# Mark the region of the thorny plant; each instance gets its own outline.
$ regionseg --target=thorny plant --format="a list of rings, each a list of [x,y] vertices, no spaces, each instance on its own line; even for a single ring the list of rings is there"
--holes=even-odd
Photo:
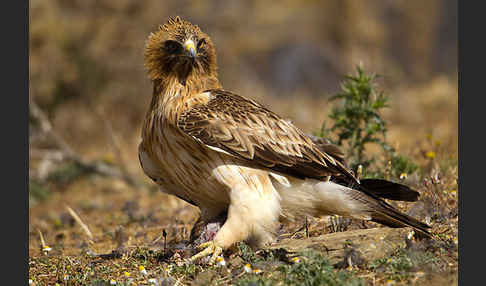
[[[379,76],[375,74],[367,75],[361,65],[357,65],[355,75],[347,75],[341,85],[341,91],[330,98],[331,101],[340,100],[339,104],[333,107],[329,117],[334,122],[330,128],[326,127],[326,121],[323,122],[321,129],[316,135],[327,138],[333,143],[344,147],[346,155],[352,169],[356,171],[361,164],[366,171],[368,176],[381,177],[388,175],[380,171],[371,169],[376,161],[376,156],[368,156],[365,152],[365,148],[367,144],[376,144],[380,146],[384,154],[385,159],[384,166],[392,167],[385,171],[390,172],[392,176],[398,177],[403,173],[411,174],[416,171],[418,167],[406,157],[397,153],[397,151],[390,145],[386,142],[387,123],[380,115],[381,110],[387,107],[390,107],[389,102],[390,98],[382,92],[377,92],[377,85],[375,81]],[[333,140],[333,135],[338,138]]]

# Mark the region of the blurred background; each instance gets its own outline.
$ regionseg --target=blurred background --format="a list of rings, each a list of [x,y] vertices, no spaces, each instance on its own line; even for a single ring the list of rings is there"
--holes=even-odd
[[[170,16],[178,15],[195,24],[211,36],[216,46],[221,82],[225,88],[263,102],[284,116],[290,117],[302,128],[309,132],[318,127],[326,116],[327,97],[340,90],[339,84],[345,74],[354,73],[354,67],[361,62],[366,71],[382,75],[381,86],[387,94],[396,97],[391,103],[396,112],[403,111],[412,122],[419,122],[424,115],[422,110],[415,110],[408,93],[412,88],[421,101],[434,96],[432,88],[450,88],[452,93],[443,93],[436,95],[453,103],[457,103],[457,0],[405,1],[363,1],[341,0],[327,1],[297,0],[271,1],[173,1],[95,0],[48,1],[32,0],[30,14],[30,96],[48,115],[53,125],[76,150],[90,152],[107,151],[105,129],[95,111],[100,107],[125,145],[135,146],[138,141],[140,125],[151,97],[151,84],[147,78],[143,65],[143,50],[146,37]],[[294,102],[304,100],[310,104],[296,106]],[[431,112],[442,109],[439,104],[431,107]]]
[[[391,97],[390,107],[386,110],[384,116],[388,123],[388,140],[406,154],[420,153],[417,142],[431,137],[457,159],[457,0],[407,1],[403,0],[373,1],[334,0],[226,1],[222,0],[200,1],[76,0],[30,0],[30,99],[42,116],[34,116],[31,108],[30,135],[30,175],[32,200],[31,207],[31,225],[49,232],[47,209],[62,208],[53,197],[42,194],[59,193],[58,200],[68,200],[87,216],[96,204],[109,209],[110,200],[102,199],[103,193],[116,197],[125,194],[136,196],[136,188],[126,187],[129,191],[109,193],[121,186],[117,183],[103,189],[94,183],[73,184],[72,176],[76,177],[77,172],[66,168],[58,179],[72,178],[63,184],[45,184],[61,163],[54,156],[48,157],[48,151],[64,146],[84,161],[100,160],[108,164],[121,165],[129,173],[150,185],[139,165],[137,152],[142,121],[151,98],[152,87],[143,67],[144,44],[148,35],[171,16],[178,15],[195,24],[212,37],[216,47],[220,78],[224,88],[261,102],[309,133],[318,130],[332,107],[329,97],[339,91],[344,76],[355,72],[355,66],[361,63],[366,72],[380,74],[379,89]],[[75,192],[69,192],[71,198],[61,195],[74,188],[85,195],[75,198]],[[86,201],[90,189],[98,191]],[[56,131],[54,136],[45,135],[52,131]],[[59,218],[59,212],[52,216]]]

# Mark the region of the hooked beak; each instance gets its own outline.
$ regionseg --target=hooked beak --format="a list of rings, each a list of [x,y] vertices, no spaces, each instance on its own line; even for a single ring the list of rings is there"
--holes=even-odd
[[[189,39],[184,44],[184,48],[187,53],[193,58],[196,56],[196,50],[195,45],[193,41]]]

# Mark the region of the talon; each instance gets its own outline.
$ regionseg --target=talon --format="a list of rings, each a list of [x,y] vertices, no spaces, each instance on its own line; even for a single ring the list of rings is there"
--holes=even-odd
[[[190,261],[193,262],[201,258],[206,256],[211,255],[211,257],[209,263],[211,265],[215,263],[217,257],[222,253],[223,249],[219,246],[213,241],[208,241],[197,246],[196,248],[199,249],[204,248],[204,249],[190,258]]]
[[[213,254],[209,262],[210,265],[213,265],[216,261],[216,260],[222,252],[223,251],[221,247],[217,246],[215,246],[215,248],[213,252]]]
[[[213,241],[209,241],[202,243],[195,247],[198,249],[200,249],[208,247],[213,244]]]

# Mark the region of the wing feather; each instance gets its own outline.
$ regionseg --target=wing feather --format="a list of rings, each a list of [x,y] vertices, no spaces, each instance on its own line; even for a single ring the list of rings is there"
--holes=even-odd
[[[305,134],[292,124],[254,101],[223,90],[217,89],[206,91],[211,93],[210,99],[207,103],[196,106],[180,114],[177,124],[184,133],[209,146],[214,150],[220,150],[263,167],[300,178],[308,178],[323,179],[330,175],[338,175],[343,176],[353,182],[357,182],[351,171],[345,167],[340,151],[331,144],[326,144]]]

